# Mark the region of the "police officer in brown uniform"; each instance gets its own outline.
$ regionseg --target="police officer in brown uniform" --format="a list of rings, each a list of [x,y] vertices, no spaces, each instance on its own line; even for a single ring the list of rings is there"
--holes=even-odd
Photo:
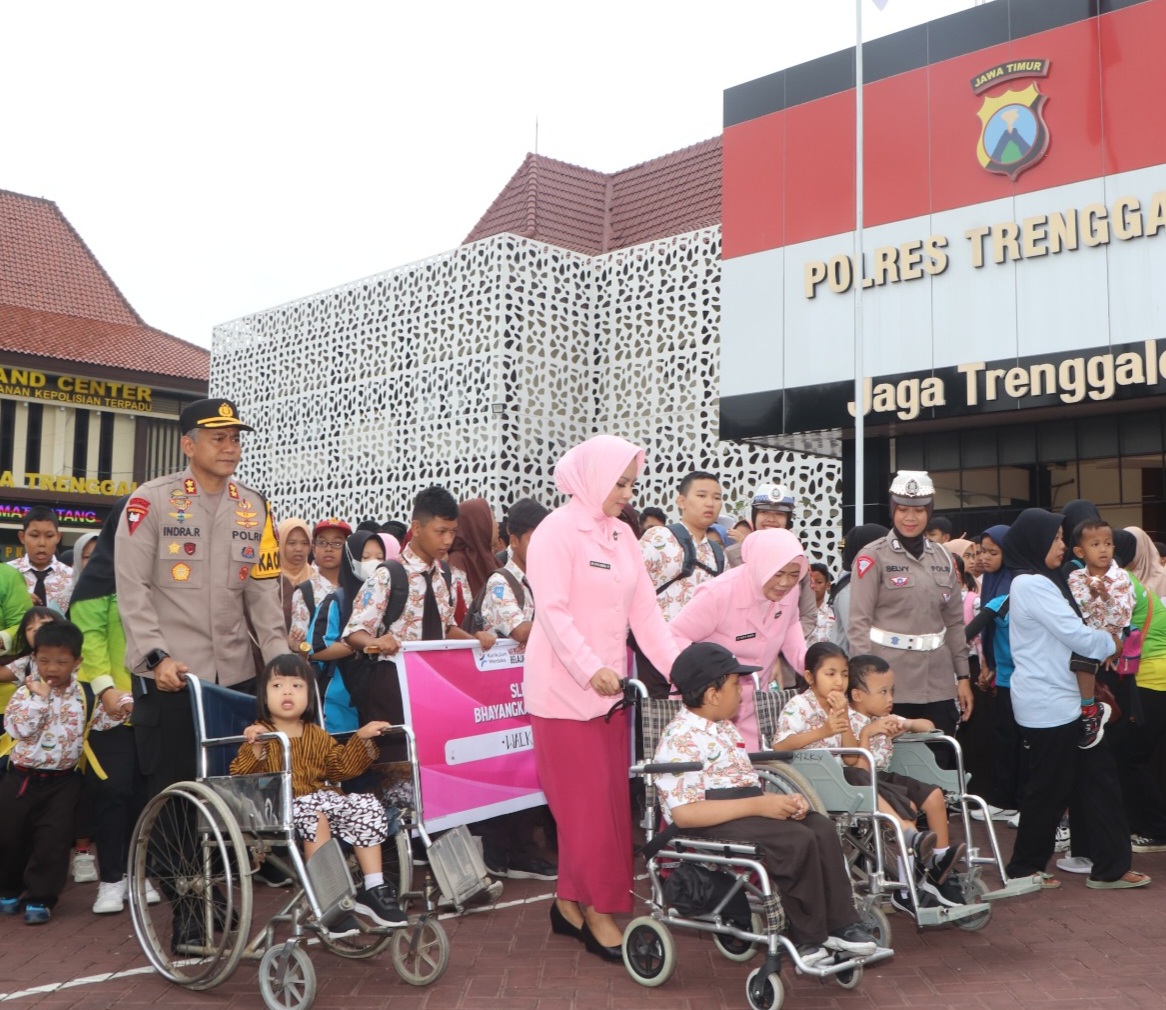
[[[278,548],[268,504],[261,494],[231,479],[241,457],[240,432],[253,430],[239,419],[233,402],[223,399],[204,399],[188,405],[181,413],[181,449],[189,461],[186,470],[142,484],[132,493],[120,520],[115,539],[115,571],[119,607],[126,634],[126,663],[134,673],[135,708],[133,718],[140,762],[152,796],[174,782],[195,778],[195,742],[186,675],[247,691],[257,674],[247,622],[249,616],[265,661],[288,651],[283,626]]]
[[[909,718],[928,718],[944,733],[953,734],[957,724],[956,702],[963,722],[970,717],[973,706],[959,577],[950,555],[944,547],[925,539],[924,532],[934,504],[934,487],[927,472],[900,470],[890,487],[893,527],[889,535],[874,541],[859,553],[852,568],[848,638],[850,655],[875,654],[888,661],[895,673],[894,712]]]

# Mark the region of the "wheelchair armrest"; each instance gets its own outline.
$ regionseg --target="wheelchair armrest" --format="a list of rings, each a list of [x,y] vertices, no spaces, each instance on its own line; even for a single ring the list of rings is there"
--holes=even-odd
[[[790,751],[765,750],[761,751],[749,752],[747,756],[752,763],[768,761],[791,761],[797,751]]]
[[[644,763],[631,766],[630,772],[637,775],[677,774],[702,770],[704,766],[699,762],[684,762],[682,763]]]
[[[271,741],[276,741],[280,745],[282,761],[281,772],[290,776],[291,770],[291,754],[290,739],[282,732],[277,731],[263,733],[258,735],[255,742],[261,743]],[[248,742],[243,735],[212,738],[200,741],[200,765],[201,777],[207,777],[206,761],[208,749],[213,746],[221,746],[235,744],[242,744]]]
[[[938,729],[932,730],[920,733],[904,733],[899,735],[894,738],[895,744],[900,743],[923,742],[934,741],[943,737],[944,735],[942,731]]]

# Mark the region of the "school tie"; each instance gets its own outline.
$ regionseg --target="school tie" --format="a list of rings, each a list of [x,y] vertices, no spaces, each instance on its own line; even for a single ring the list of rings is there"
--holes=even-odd
[[[444,628],[442,622],[433,584],[434,570],[430,569],[423,573],[426,585],[423,606],[421,636],[423,640],[442,640],[444,636]]]
[[[38,599],[38,606],[47,606],[49,601],[47,596],[46,583],[47,577],[50,573],[51,569],[39,570],[31,569],[35,578],[35,582],[33,593]]]

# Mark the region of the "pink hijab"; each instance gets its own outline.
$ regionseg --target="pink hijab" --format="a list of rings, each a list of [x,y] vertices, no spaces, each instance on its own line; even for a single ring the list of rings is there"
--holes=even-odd
[[[572,504],[583,511],[600,529],[609,534],[618,530],[622,524],[618,518],[606,516],[603,511],[603,504],[628,466],[634,461],[638,475],[644,466],[645,454],[643,450],[622,438],[606,434],[596,436],[573,447],[564,454],[555,466],[554,479],[559,490],[572,497]]]
[[[760,682],[765,690],[779,655],[783,655],[797,671],[804,669],[806,645],[799,621],[799,590],[796,584],[778,603],[764,598],[762,587],[782,569],[796,560],[799,582],[808,573],[809,562],[797,537],[786,529],[763,529],[750,534],[741,545],[743,564],[699,585],[690,601],[669,625],[682,646],[695,641],[719,643],[729,649],[743,664],[761,667]],[[733,721],[751,750],[760,747],[751,678],[742,678],[742,703]]]
[[[383,533],[376,534],[384,546],[385,552],[385,560],[396,560],[400,558],[401,552],[401,548],[400,543],[396,537],[391,534]]]
[[[1157,549],[1149,535],[1141,528],[1134,526],[1126,526],[1125,531],[1135,536],[1137,544],[1134,561],[1127,568],[1146,589],[1153,592],[1160,597],[1166,596],[1166,569],[1161,566]]]

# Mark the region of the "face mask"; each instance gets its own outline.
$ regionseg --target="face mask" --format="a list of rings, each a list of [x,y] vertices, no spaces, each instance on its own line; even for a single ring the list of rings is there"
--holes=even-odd
[[[353,566],[355,574],[361,579],[366,581],[372,577],[381,562],[379,558],[359,561]]]

